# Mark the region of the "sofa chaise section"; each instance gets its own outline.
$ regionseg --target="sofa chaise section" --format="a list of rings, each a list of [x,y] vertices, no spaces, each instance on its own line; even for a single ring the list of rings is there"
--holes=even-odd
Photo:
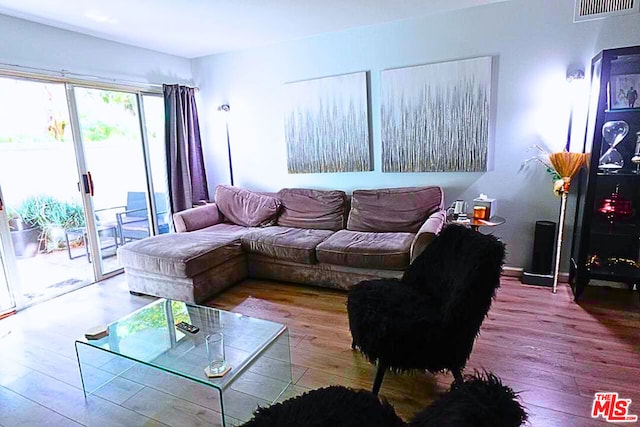
[[[125,270],[130,291],[194,303],[202,303],[215,294],[247,277],[246,257],[241,247],[240,237],[251,229],[246,227],[230,224],[214,222],[222,220],[214,204],[188,210],[182,217],[184,226],[182,233],[165,234],[129,243],[118,250],[118,257]],[[188,231],[188,226],[204,226],[196,231]]]

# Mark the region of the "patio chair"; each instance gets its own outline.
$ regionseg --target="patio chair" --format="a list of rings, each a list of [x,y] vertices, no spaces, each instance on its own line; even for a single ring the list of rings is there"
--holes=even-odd
[[[127,204],[124,211],[116,214],[117,224],[117,230],[120,240],[120,244],[123,245],[129,241],[142,239],[151,235],[148,217],[146,192],[128,192],[127,197]],[[154,197],[157,214],[158,230],[161,235],[169,232],[169,224],[167,220],[168,207],[165,193],[155,193]]]
[[[125,206],[114,207],[95,210],[95,223],[101,245],[101,250],[113,248],[117,249],[119,245],[118,241],[119,237],[118,235],[117,224],[113,219],[113,211],[122,210]],[[65,238],[68,257],[71,260],[86,256],[89,263],[91,263],[91,258],[88,245],[88,239],[86,227],[75,227],[65,230]],[[71,241],[81,239],[81,246],[85,248],[84,253],[78,255],[73,255],[71,249]],[[113,240],[113,244],[102,245],[102,239],[103,235]],[[110,215],[104,215],[103,212],[112,212]],[[112,254],[106,256],[114,256],[116,252]]]

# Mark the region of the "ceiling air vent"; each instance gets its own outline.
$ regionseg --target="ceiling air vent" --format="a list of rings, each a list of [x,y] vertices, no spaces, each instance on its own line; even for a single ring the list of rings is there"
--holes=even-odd
[[[575,9],[574,22],[584,21],[612,16],[637,13],[639,12],[640,0],[576,0],[575,5]]]

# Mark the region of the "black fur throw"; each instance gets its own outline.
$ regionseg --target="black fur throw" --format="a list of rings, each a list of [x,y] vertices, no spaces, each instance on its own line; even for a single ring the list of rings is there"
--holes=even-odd
[[[355,426],[378,427],[405,427],[404,423],[396,414],[392,406],[371,393],[363,390],[357,391],[339,386],[330,386],[330,387],[314,390],[299,396],[266,408],[260,408],[254,413],[254,417],[243,427],[349,427]]]
[[[516,427],[522,425],[527,419],[527,414],[519,403],[516,393],[492,374],[486,373],[468,377],[463,384],[454,383],[449,391],[419,413],[415,417],[409,424],[405,424],[396,414],[392,406],[371,393],[363,390],[358,391],[340,386],[333,386],[312,391],[267,408],[259,408],[252,419],[243,427]]]
[[[347,305],[350,328],[354,344],[371,362],[380,362],[396,371],[419,370],[439,371],[463,368],[471,352],[474,340],[489,309],[496,290],[500,284],[500,276],[505,254],[504,245],[494,236],[482,234],[462,226],[451,225],[445,228],[414,261],[401,280],[380,279],[360,282],[350,290]]]
[[[528,418],[526,413],[518,401],[517,396],[510,387],[503,385],[498,377],[487,372],[483,375],[478,373],[475,377],[467,377],[463,384],[454,383],[449,391],[422,411],[409,423],[409,427],[430,427],[434,426],[449,427],[517,427],[523,424]]]

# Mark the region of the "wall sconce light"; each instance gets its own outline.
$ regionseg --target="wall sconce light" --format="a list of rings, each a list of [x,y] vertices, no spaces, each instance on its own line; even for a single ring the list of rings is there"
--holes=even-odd
[[[580,80],[584,79],[585,75],[583,70],[581,69],[569,69],[567,72],[566,76],[567,82],[571,83],[575,80]]]
[[[230,183],[233,187],[234,183],[234,178],[233,174],[232,161],[230,144],[229,131],[228,123],[228,119],[225,115],[226,140],[227,142],[227,149],[228,159],[230,178]],[[227,104],[222,104],[216,109],[220,112],[229,113],[231,107]]]

